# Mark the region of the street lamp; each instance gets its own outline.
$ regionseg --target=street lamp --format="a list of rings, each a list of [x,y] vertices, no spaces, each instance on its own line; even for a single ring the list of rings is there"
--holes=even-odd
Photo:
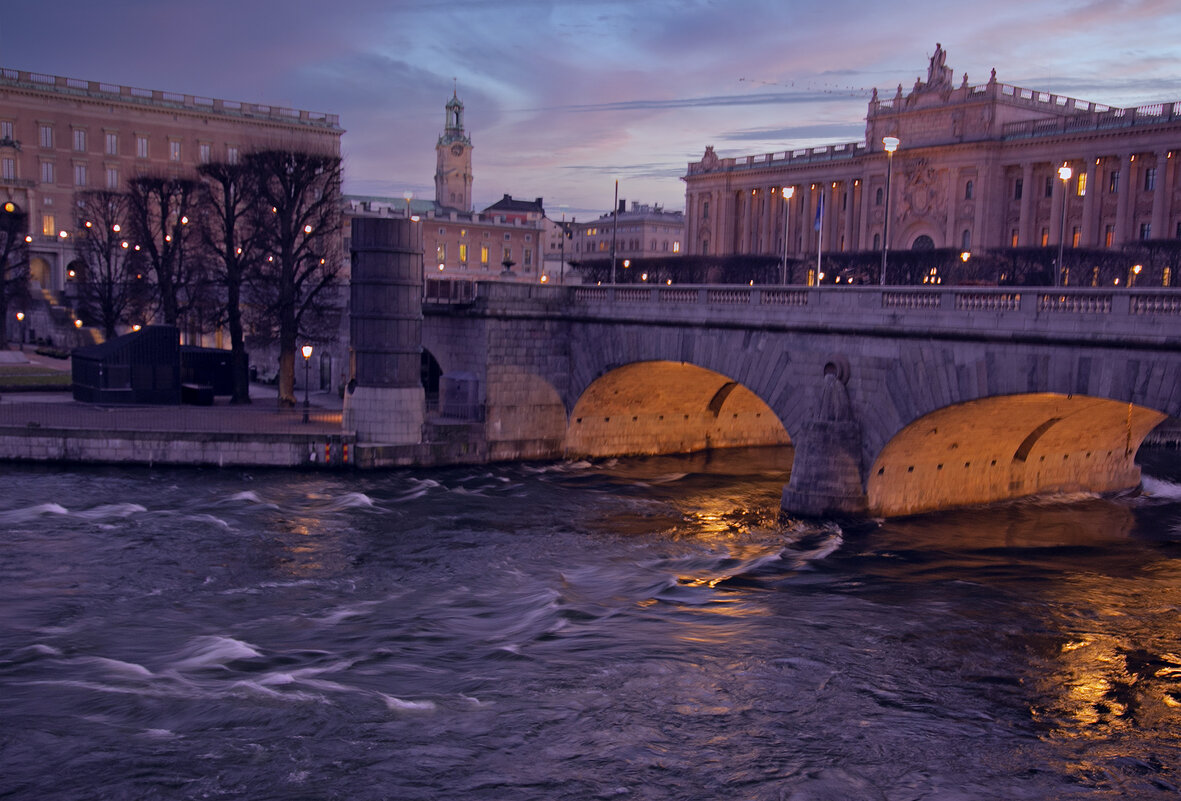
[[[25,338],[24,325],[25,313],[22,311],[17,311],[15,316],[18,322],[19,335],[20,339],[19,341],[22,351]]]
[[[900,145],[900,139],[893,136],[883,137],[882,143],[888,157],[885,211],[883,234],[883,242],[881,266],[880,284],[884,286],[886,282],[887,258],[889,246],[889,235],[892,165],[893,154]]]
[[[782,268],[781,283],[787,285],[787,263],[789,250],[790,202],[794,196],[795,190],[794,186],[782,187],[782,194],[785,210],[784,241],[784,251]]]
[[[1137,280],[1143,268],[1142,264],[1135,264],[1131,269],[1128,284],[1129,289],[1135,286]]]
[[[302,423],[309,423],[309,394],[310,388],[309,377],[310,357],[313,351],[313,345],[306,344],[300,349],[305,360],[305,396],[303,410]]]
[[[1065,224],[1066,208],[1068,197],[1068,189],[1067,185],[1072,176],[1072,169],[1065,164],[1057,170],[1058,174],[1063,183],[1062,206],[1060,222],[1060,228],[1058,257],[1055,269],[1054,286],[1059,286],[1061,281],[1065,231]]]

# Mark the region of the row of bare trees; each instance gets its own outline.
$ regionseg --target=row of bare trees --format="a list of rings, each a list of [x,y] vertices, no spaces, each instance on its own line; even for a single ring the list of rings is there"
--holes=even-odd
[[[247,154],[239,162],[201,164],[195,177],[137,175],[123,191],[89,190],[78,193],[79,234],[75,245],[86,266],[74,277],[80,303],[110,338],[134,321],[149,319],[166,324],[205,330],[224,325],[230,336],[234,382],[233,403],[249,403],[249,368],[246,349],[247,333],[279,345],[279,403],[294,406],[295,349],[300,339],[321,339],[334,327],[330,292],[342,267],[340,157],[272,148]]]

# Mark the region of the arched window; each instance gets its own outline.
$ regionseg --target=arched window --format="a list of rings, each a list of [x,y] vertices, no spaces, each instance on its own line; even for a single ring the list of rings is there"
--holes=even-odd
[[[912,245],[912,250],[933,250],[935,246],[932,238],[927,235],[919,235],[914,241]]]
[[[968,180],[965,185],[965,192],[964,197],[967,201],[973,199],[974,191],[974,183],[972,180]]]
[[[961,239],[961,251],[969,251],[971,247],[971,232],[966,229],[962,232]]]
[[[873,240],[873,250],[881,250],[881,234],[875,232]]]
[[[883,201],[884,194],[883,189],[879,187],[876,189],[875,196],[875,205],[882,205]]]

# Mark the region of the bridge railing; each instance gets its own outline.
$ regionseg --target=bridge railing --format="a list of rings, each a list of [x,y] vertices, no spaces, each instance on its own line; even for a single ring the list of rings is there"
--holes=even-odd
[[[766,326],[917,335],[932,333],[995,337],[1041,336],[1080,341],[1132,339],[1181,346],[1181,291],[1167,288],[1132,289],[1023,287],[838,287],[679,285],[553,286],[483,282],[475,290],[482,306],[499,314],[540,313],[594,319],[667,324]]]

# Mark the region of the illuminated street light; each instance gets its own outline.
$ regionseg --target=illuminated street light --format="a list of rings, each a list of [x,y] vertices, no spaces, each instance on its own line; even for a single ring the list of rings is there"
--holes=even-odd
[[[883,138],[882,142],[888,158],[885,212],[883,234],[883,241],[880,283],[883,287],[886,283],[887,260],[889,245],[889,236],[892,164],[893,153],[897,150],[900,144],[900,139],[893,136],[888,136]]]
[[[1062,206],[1060,225],[1059,245],[1057,262],[1055,267],[1054,286],[1059,286],[1061,282],[1064,247],[1066,206],[1068,197],[1067,184],[1072,176],[1072,169],[1065,164],[1057,170],[1059,176],[1063,183]]]
[[[309,422],[309,394],[310,388],[309,379],[310,357],[313,351],[313,346],[309,344],[303,345],[301,351],[305,361],[305,395],[302,420],[305,424]]]
[[[1128,289],[1134,287],[1143,268],[1142,264],[1136,264],[1131,269],[1128,281]]]
[[[781,284],[787,285],[787,264],[789,249],[790,207],[790,202],[795,193],[795,186],[782,187],[782,194],[785,210],[784,241],[784,249],[781,279]]]

